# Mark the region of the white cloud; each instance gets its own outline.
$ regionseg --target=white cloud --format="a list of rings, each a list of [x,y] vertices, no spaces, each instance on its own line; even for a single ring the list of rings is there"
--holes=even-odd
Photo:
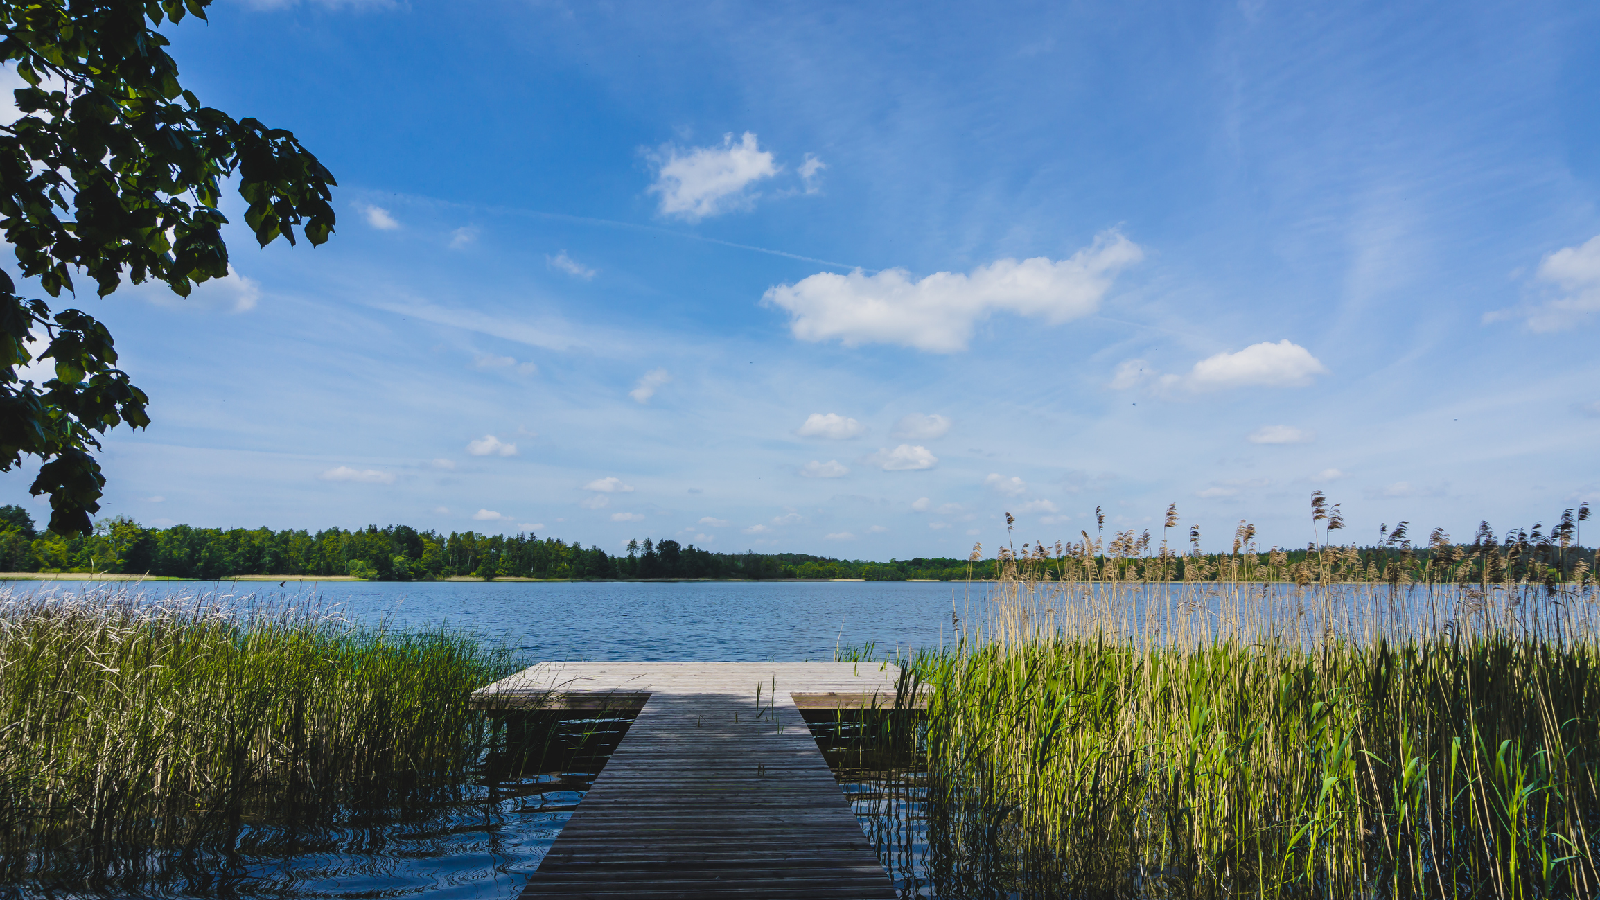
[[[947,529],[951,527],[948,523],[942,522],[931,522],[928,527],[932,530],[940,530]]]
[[[546,526],[542,523],[519,523],[518,528],[523,531],[528,532],[534,532],[543,530]]]
[[[772,519],[773,523],[779,525],[796,524],[804,521],[804,517],[796,513],[791,512]]]
[[[800,469],[800,474],[805,477],[818,478],[833,478],[842,477],[849,474],[849,469],[835,460],[831,460],[825,463],[813,460]]]
[[[636,402],[643,404],[648,402],[660,387],[671,380],[669,373],[664,369],[656,369],[647,373],[639,379],[635,388],[628,393]]]
[[[451,510],[447,507],[443,506],[435,506],[432,511],[437,514],[449,514]]]
[[[475,456],[495,456],[508,457],[517,455],[517,444],[500,441],[495,435],[490,434],[468,443],[466,449],[469,454]]]
[[[913,413],[901,418],[891,435],[896,438],[914,440],[930,440],[942,437],[950,430],[951,422],[947,417],[937,414],[924,415]]]
[[[603,478],[597,479],[584,485],[582,490],[604,493],[625,493],[634,491],[635,487],[623,483],[616,476],[610,476]]]
[[[616,522],[637,522],[645,520],[645,516],[639,513],[623,512],[612,513],[610,520]]]
[[[866,433],[868,429],[857,420],[832,413],[826,414],[812,413],[796,432],[800,436],[840,440],[854,438]]]
[[[1196,496],[1203,498],[1211,498],[1231,496],[1238,494],[1238,490],[1234,488],[1222,487],[1210,487],[1197,492]]]
[[[166,498],[158,495],[142,498],[145,502],[158,503],[165,502]]]
[[[813,154],[806,153],[797,171],[802,180],[805,193],[810,194],[817,193],[820,188],[817,182],[817,174],[828,166]]]
[[[1037,499],[1023,503],[1019,506],[1015,507],[1013,511],[1022,514],[1028,514],[1040,512],[1047,513],[1055,513],[1059,511],[1057,505],[1047,499]]]
[[[933,468],[939,460],[923,446],[917,445],[901,444],[892,450],[882,449],[868,458],[869,463],[880,466],[884,471],[902,471],[921,470]]]
[[[1161,384],[1165,387],[1179,387],[1194,391],[1202,391],[1253,386],[1277,387],[1282,386],[1298,387],[1309,384],[1313,375],[1326,374],[1328,370],[1305,348],[1284,339],[1276,343],[1260,342],[1233,353],[1222,352],[1197,362],[1186,376],[1162,375]]]
[[[730,523],[729,521],[708,516],[700,519],[698,524],[713,528],[718,528],[727,527]]]
[[[1544,257],[1535,274],[1537,280],[1555,286],[1563,295],[1523,311],[1529,330],[1542,333],[1573,327],[1600,310],[1600,235],[1580,245],[1559,250]],[[1487,314],[1486,321],[1507,317],[1509,312]]]
[[[234,312],[244,312],[255,308],[260,297],[260,286],[258,282],[242,275],[230,264],[227,268],[227,275],[219,279],[212,279],[194,286],[186,300],[225,307]]]
[[[431,461],[431,465],[436,468],[447,470],[452,470],[456,468],[456,463],[452,460],[444,458],[436,458]]]
[[[746,534],[762,534],[771,530],[764,524],[758,524],[742,529],[742,532]]]
[[[475,242],[479,233],[476,227],[461,227],[453,231],[449,245],[450,249],[461,249]]]
[[[366,205],[362,207],[367,222],[371,227],[381,230],[395,230],[401,227],[399,222],[385,209],[372,205]]]
[[[912,502],[911,507],[913,510],[921,512],[930,509],[932,504],[930,498],[926,497],[922,497]]]
[[[874,534],[881,533],[886,533],[889,529],[883,526],[877,525],[873,525],[867,529],[868,533]]]
[[[997,473],[991,473],[985,480],[986,485],[1002,495],[1015,497],[1024,493],[1029,489],[1027,484],[1015,475],[1008,479],[1003,477]]]
[[[513,371],[519,374],[528,375],[537,374],[538,368],[534,362],[519,362],[516,358],[485,353],[475,353],[474,358],[474,367],[483,370]]]
[[[834,540],[845,541],[854,540],[856,536],[852,533],[847,531],[845,532],[838,532],[825,535],[825,540]]]
[[[1039,518],[1039,523],[1047,525],[1061,524],[1071,520],[1071,516],[1065,515],[1047,515]]]
[[[1285,425],[1269,425],[1260,428],[1248,435],[1247,440],[1252,443],[1261,444],[1277,444],[1308,443],[1314,440],[1316,432]]]
[[[610,502],[609,496],[605,494],[597,494],[579,501],[579,505],[584,508],[597,510],[608,506]]]
[[[745,132],[736,144],[731,133],[725,135],[722,144],[685,150],[669,145],[664,146],[651,158],[657,167],[657,178],[648,191],[660,195],[660,213],[695,220],[751,204],[756,197],[745,190],[753,183],[774,176],[779,170],[771,152],[759,150],[756,134]]]
[[[1345,473],[1336,468],[1327,468],[1313,476],[1312,480],[1318,482],[1325,482],[1334,480],[1345,477]]]
[[[511,517],[507,516],[495,511],[484,508],[480,508],[472,517],[475,521],[508,521]]]
[[[546,255],[547,263],[550,267],[561,271],[578,278],[586,280],[592,279],[597,273],[595,269],[586,267],[571,258],[564,248],[555,256]]]
[[[1057,324],[1094,313],[1118,271],[1142,259],[1142,249],[1116,232],[1107,232],[1066,260],[1054,262],[1042,256],[1025,260],[1001,259],[966,274],[939,272],[914,281],[905,269],[889,269],[870,276],[858,269],[847,275],[820,272],[792,285],[779,285],[768,289],[762,300],[790,313],[792,334],[803,340],[819,341],[837,338],[849,347],[872,342],[899,344],[932,352],[953,352],[965,349],[977,322],[994,311],[1007,311]]]
[[[964,507],[959,504],[951,502],[943,504],[938,508],[937,512],[941,514],[948,515],[963,511]]]
[[[321,473],[320,478],[327,481],[379,484],[393,484],[396,479],[394,474],[371,469],[359,470],[346,466],[339,466]]]

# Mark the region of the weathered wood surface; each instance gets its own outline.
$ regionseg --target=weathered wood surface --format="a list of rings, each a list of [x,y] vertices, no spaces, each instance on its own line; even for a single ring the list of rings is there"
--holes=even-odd
[[[892,706],[898,669],[875,663],[546,663],[478,692],[483,702],[491,704],[513,692],[564,696],[647,694],[648,698],[619,746],[529,882],[522,897],[665,898],[736,897],[789,898],[894,898],[895,891],[804,723],[791,693],[854,698],[868,706]]]

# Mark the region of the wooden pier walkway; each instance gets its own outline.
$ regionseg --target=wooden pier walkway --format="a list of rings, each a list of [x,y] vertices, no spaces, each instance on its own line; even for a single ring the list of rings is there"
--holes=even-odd
[[[629,898],[895,898],[895,891],[800,714],[798,703],[813,708],[893,706],[897,667],[874,663],[543,663],[479,691],[482,705],[590,709],[610,703],[639,710],[636,719],[529,882],[522,897]]]

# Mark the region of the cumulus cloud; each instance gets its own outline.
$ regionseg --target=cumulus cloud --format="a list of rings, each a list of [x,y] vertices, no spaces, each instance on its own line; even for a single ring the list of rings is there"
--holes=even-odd
[[[453,230],[449,244],[450,249],[461,249],[475,242],[479,232],[475,227],[463,227]]]
[[[834,540],[847,541],[855,539],[855,535],[850,531],[830,533],[824,536],[826,540]]]
[[[832,413],[827,414],[813,413],[805,421],[796,432],[799,436],[838,440],[854,438],[866,433],[868,429],[857,420]]]
[[[452,460],[444,458],[436,458],[431,461],[431,465],[436,468],[447,470],[452,470],[456,468],[456,463]]]
[[[746,131],[736,144],[731,133],[725,135],[722,144],[684,150],[671,145],[662,146],[651,158],[657,169],[657,179],[647,190],[660,196],[660,213],[695,221],[753,203],[756,195],[746,190],[754,183],[775,176],[780,168],[774,161],[773,153],[759,149],[756,135]]]
[[[1195,391],[1204,391],[1253,386],[1303,386],[1310,383],[1312,376],[1327,373],[1325,366],[1303,347],[1284,339],[1276,343],[1260,342],[1233,353],[1222,352],[1197,362],[1186,376],[1163,376],[1164,385],[1178,386]]]
[[[1313,376],[1328,373],[1326,367],[1303,347],[1284,339],[1276,343],[1264,342],[1251,345],[1237,352],[1222,352],[1198,361],[1187,375],[1159,374],[1143,359],[1131,359],[1120,363],[1108,386],[1122,391],[1150,384],[1165,392],[1187,391],[1196,392],[1254,386],[1278,387],[1283,386],[1299,387],[1309,384]]]
[[[348,482],[378,484],[393,484],[396,479],[394,474],[371,469],[358,470],[347,466],[339,466],[323,472],[320,477],[323,480],[337,482]]]
[[[511,517],[502,514],[502,513],[484,508],[480,508],[472,517],[475,521],[509,521]]]
[[[612,476],[597,479],[582,486],[584,490],[603,493],[621,493],[632,492],[636,489],[632,486],[622,483],[619,478]]]
[[[885,533],[890,530],[883,526],[877,525],[873,525],[867,529],[867,532],[872,534]]]
[[[508,457],[517,455],[517,447],[515,443],[504,442],[491,434],[476,440],[470,441],[466,447],[468,454],[475,456],[495,456]]]
[[[997,473],[991,473],[985,480],[985,484],[992,489],[1005,496],[1019,496],[1029,490],[1028,485],[1016,476],[1005,478]]]
[[[700,519],[698,524],[713,528],[719,528],[726,527],[731,523],[727,520],[720,519],[708,516]]]
[[[930,509],[932,505],[930,498],[926,497],[922,497],[912,502],[911,507],[913,510],[921,512]]]
[[[150,283],[132,288],[136,294],[159,306],[176,309],[219,309],[237,313],[243,313],[255,308],[261,296],[261,286],[257,281],[242,275],[230,264],[224,277],[211,279],[193,286],[188,297],[181,297],[162,284]]]
[[[386,209],[373,205],[366,205],[361,208],[367,222],[371,227],[381,230],[395,230],[401,227],[399,222]]]
[[[584,508],[597,510],[608,506],[610,502],[609,496],[605,494],[597,494],[580,501],[579,505]]]
[[[1252,443],[1261,444],[1277,444],[1308,443],[1314,440],[1316,432],[1285,425],[1269,425],[1260,428],[1248,435],[1247,440]]]
[[[882,449],[868,458],[869,462],[887,471],[900,471],[921,470],[933,468],[939,460],[923,446],[917,445],[902,444],[892,449]]]
[[[643,514],[628,512],[617,512],[610,516],[611,521],[618,522],[637,522],[642,521],[646,518]]]
[[[795,524],[805,521],[803,516],[793,512],[772,518],[773,523],[778,525]]]
[[[550,267],[575,277],[586,280],[591,279],[597,274],[597,270],[582,265],[570,257],[564,248],[555,256],[546,255],[547,263]]]
[[[803,477],[822,478],[833,478],[842,477],[849,474],[849,469],[835,460],[831,460],[825,463],[813,460],[801,468],[800,473]]]
[[[804,192],[808,194],[817,193],[820,188],[818,184],[818,174],[828,166],[813,154],[806,153],[797,171],[802,180]]]
[[[1559,294],[1555,298],[1517,311],[1500,311],[1486,314],[1485,321],[1493,321],[1518,314],[1524,315],[1529,330],[1540,333],[1562,330],[1579,324],[1600,310],[1600,235],[1582,244],[1558,250],[1544,257],[1536,270],[1535,278]]]
[[[898,344],[932,352],[950,353],[965,349],[977,322],[994,312],[1006,311],[1058,324],[1094,313],[1118,272],[1143,258],[1143,249],[1116,232],[1107,232],[1069,258],[1056,262],[1042,256],[1025,260],[1001,259],[967,273],[938,272],[915,281],[905,269],[889,269],[869,276],[859,269],[846,275],[819,272],[793,285],[778,285],[767,290],[762,301],[788,311],[794,336],[806,341],[838,339],[848,347],[873,342]]]
[[[762,524],[758,524],[742,529],[743,533],[752,535],[765,533],[771,530],[766,525]]]
[[[629,394],[638,403],[645,404],[653,397],[659,388],[671,380],[669,373],[664,369],[655,369],[642,376]]]
[[[947,417],[937,414],[924,415],[913,413],[901,418],[892,433],[892,437],[910,440],[930,440],[942,437],[950,430],[951,422]]]

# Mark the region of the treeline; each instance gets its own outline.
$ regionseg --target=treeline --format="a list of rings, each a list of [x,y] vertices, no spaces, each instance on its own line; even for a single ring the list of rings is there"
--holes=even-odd
[[[860,578],[869,580],[962,579],[969,573],[966,560],[933,558],[883,563],[843,560],[806,554],[716,553],[672,540],[632,542],[626,555],[612,555],[597,547],[531,534],[508,535],[423,531],[402,525],[349,530],[334,528],[321,531],[199,528],[183,525],[155,529],[120,517],[98,523],[92,534],[67,536],[38,531],[25,509],[15,505],[0,507],[0,571],[135,574],[206,580],[245,575],[348,576],[377,580],[436,580],[454,577],[580,579],[620,579],[631,578],[788,579]]]
[[[1595,552],[1578,544],[1577,524],[1588,518],[1586,505],[1575,518],[1569,511],[1550,531],[1516,529],[1498,540],[1485,522],[1469,544],[1457,544],[1437,528],[1424,546],[1413,546],[1402,522],[1377,547],[1309,546],[1304,549],[1262,549],[1254,543],[1255,527],[1241,523],[1230,553],[1174,552],[1156,544],[1151,533],[1120,532],[1075,543],[1007,547],[984,559],[920,558],[874,562],[792,553],[719,553],[668,539],[631,541],[623,555],[527,533],[514,535],[421,531],[402,525],[349,530],[206,529],[182,525],[154,529],[120,517],[99,522],[92,534],[67,536],[38,531],[23,507],[0,506],[0,572],[132,574],[210,580],[246,575],[353,576],[361,579],[415,581],[457,577],[567,579],[862,579],[871,581],[988,579],[1022,562],[1039,576],[1052,579],[1110,581],[1452,582],[1474,584],[1589,582],[1595,577]]]

